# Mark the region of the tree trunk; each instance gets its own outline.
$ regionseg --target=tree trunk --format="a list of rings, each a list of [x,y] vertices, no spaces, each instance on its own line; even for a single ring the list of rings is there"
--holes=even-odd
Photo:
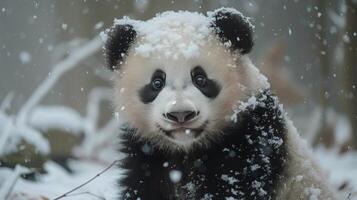
[[[319,101],[321,108],[321,117],[318,131],[315,137],[313,142],[313,146],[317,146],[318,144],[322,144],[330,148],[333,144],[334,137],[333,132],[333,128],[327,121],[327,110],[330,105],[330,101],[329,97],[330,91],[329,79],[330,71],[330,65],[329,56],[330,52],[327,51],[327,47],[326,34],[328,32],[326,24],[327,11],[326,11],[328,1],[324,0],[318,0],[317,3],[318,10],[316,10],[317,21],[316,32],[317,52],[319,61],[321,82],[320,88]]]
[[[345,59],[345,63],[343,67],[343,72],[344,78],[343,82],[344,96],[343,94],[344,109],[350,121],[352,129],[352,141],[351,141],[353,148],[357,149],[357,22],[357,3],[353,0],[346,0],[347,11],[346,14],[345,40],[344,53]]]

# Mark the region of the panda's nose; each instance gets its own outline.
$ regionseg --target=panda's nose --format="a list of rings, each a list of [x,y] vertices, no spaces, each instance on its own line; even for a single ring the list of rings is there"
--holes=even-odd
[[[178,123],[184,123],[189,121],[193,119],[199,115],[199,112],[191,111],[177,111],[173,112],[169,112],[165,114],[164,113],[165,118],[169,119],[171,121]]]

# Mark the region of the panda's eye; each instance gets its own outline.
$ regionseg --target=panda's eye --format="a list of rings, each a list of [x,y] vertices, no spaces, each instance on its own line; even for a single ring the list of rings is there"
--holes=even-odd
[[[164,71],[160,69],[156,69],[158,70],[155,70],[151,77],[150,81],[141,88],[138,92],[139,92],[139,96],[142,102],[146,104],[154,101],[155,99],[163,88],[165,87],[166,75]]]
[[[207,78],[203,75],[199,74],[200,75],[196,75],[194,78],[194,82],[197,86],[202,87],[204,87],[205,86],[207,82]]]
[[[202,92],[206,97],[210,98],[214,98],[219,94],[220,90],[221,89],[219,85],[215,80],[208,78],[208,77],[204,69],[200,66],[196,66],[191,70],[191,74],[192,82],[196,88]]]
[[[152,80],[152,86],[154,90],[159,90],[163,88],[164,86],[164,81],[160,78],[156,78]]]

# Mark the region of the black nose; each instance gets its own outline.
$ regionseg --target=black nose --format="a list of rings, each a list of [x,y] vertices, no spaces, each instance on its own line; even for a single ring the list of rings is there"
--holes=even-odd
[[[183,123],[189,121],[197,116],[198,116],[199,112],[189,111],[179,111],[175,112],[171,112],[164,114],[165,117],[170,120],[179,123]]]

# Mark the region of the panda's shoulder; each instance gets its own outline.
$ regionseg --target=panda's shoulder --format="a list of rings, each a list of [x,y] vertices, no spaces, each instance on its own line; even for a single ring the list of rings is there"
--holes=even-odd
[[[332,200],[337,198],[334,195],[334,189],[329,184],[326,175],[316,162],[305,140],[301,138],[291,120],[285,115],[284,119],[286,126],[286,139],[285,143],[287,153],[286,164],[284,171],[284,177],[277,187],[277,199],[285,199],[289,200],[298,199],[308,199],[312,198],[317,199],[323,199]]]

